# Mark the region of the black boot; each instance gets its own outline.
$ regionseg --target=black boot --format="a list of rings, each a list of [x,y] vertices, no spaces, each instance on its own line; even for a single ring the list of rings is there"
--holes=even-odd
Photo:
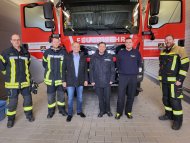
[[[55,107],[53,108],[48,108],[48,113],[47,118],[49,119],[53,117],[55,113]]]
[[[33,116],[33,115],[32,111],[25,111],[26,118],[29,122],[33,122],[35,119]]]
[[[68,114],[65,109],[65,106],[58,106],[59,112],[61,114],[64,116],[68,115]]]
[[[15,116],[8,116],[7,128],[12,128],[14,125],[15,120]]]
[[[167,120],[173,120],[173,115],[171,111],[166,111],[166,113],[164,115],[160,116],[159,115],[159,120],[164,120],[162,121]]]
[[[177,116],[176,117],[175,115],[174,120],[172,127],[173,130],[179,130],[181,128],[183,120],[183,116],[181,115]]]

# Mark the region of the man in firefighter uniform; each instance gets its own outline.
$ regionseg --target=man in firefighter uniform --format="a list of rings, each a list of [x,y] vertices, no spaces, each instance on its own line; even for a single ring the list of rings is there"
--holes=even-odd
[[[62,85],[63,83],[62,76],[63,78],[63,72],[62,68],[66,52],[61,46],[60,48],[60,39],[58,38],[52,38],[52,46],[44,52],[43,61],[43,67],[45,68],[44,81],[44,82],[47,86],[48,105],[48,113],[47,118],[52,118],[55,112],[56,107],[56,103],[57,104],[60,115],[61,114],[66,117],[67,113],[65,109],[65,105],[64,90]]]
[[[30,74],[29,70],[30,56],[29,52],[25,48],[21,46],[20,36],[18,34],[14,34],[11,36],[11,40],[12,46],[1,53],[0,58],[0,69],[5,76],[5,87],[8,95],[7,110],[8,121],[7,126],[9,128],[13,127],[14,125],[15,118],[16,114],[16,110],[18,101],[18,96],[20,92],[23,95],[24,101],[23,105],[25,114],[27,119],[31,122],[35,120],[34,119],[32,111],[32,98],[30,90]]]
[[[181,100],[183,97],[182,90],[182,86],[188,70],[189,66],[189,59],[186,53],[184,48],[179,46],[175,45],[174,41],[174,37],[172,35],[168,35],[167,37],[166,35],[165,42],[166,46],[164,50],[160,53],[159,62],[160,60],[159,79],[160,81],[163,94],[163,98],[162,98],[165,109],[165,113],[164,115],[159,117],[160,120],[173,120],[173,122],[172,129],[177,130],[181,129],[183,118],[183,114]]]

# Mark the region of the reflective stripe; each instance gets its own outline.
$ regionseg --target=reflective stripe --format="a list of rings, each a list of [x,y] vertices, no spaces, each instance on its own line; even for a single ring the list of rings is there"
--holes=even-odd
[[[11,111],[7,110],[7,116],[12,116],[16,114],[16,111],[9,112]]]
[[[158,79],[161,80],[162,80],[162,76],[158,76]]]
[[[165,110],[170,111],[172,111],[172,108],[170,107],[165,106]]]
[[[60,75],[62,79],[62,68],[63,60],[61,60],[60,63]]]
[[[171,70],[174,70],[176,66],[177,57],[176,54],[173,58],[173,60]]]
[[[62,61],[64,56],[62,55],[48,55],[48,58],[61,58]]]
[[[182,99],[183,97],[183,95],[181,95],[177,98]]]
[[[131,113],[126,113],[131,116],[133,114]]]
[[[173,110],[173,114],[176,115],[183,115],[183,110],[177,111]]]
[[[43,60],[46,62],[48,62],[47,59],[46,60],[44,56],[43,55]]]
[[[175,98],[175,97],[174,84],[171,84],[171,97]]]
[[[15,83],[16,77],[16,69],[15,60],[14,59],[10,59],[11,67],[11,75],[10,73],[11,78],[10,79],[10,83]]]
[[[175,82],[176,81],[176,77],[167,77],[167,80],[170,81],[174,81]]]
[[[179,74],[185,76],[187,75],[187,72],[183,70],[181,70],[180,69]]]
[[[117,117],[121,115],[119,114],[118,112],[116,115]]]
[[[45,77],[44,81],[47,85],[51,85],[52,84],[52,80],[49,80],[49,78],[51,70],[51,66],[50,62],[51,62],[49,55],[47,59],[48,63],[48,70]]]
[[[25,70],[26,78],[26,82],[22,83],[21,84],[21,89],[23,85],[25,88],[26,86],[30,86],[30,77],[28,64],[29,62],[27,58],[25,61]]]
[[[30,82],[22,82],[21,84],[21,88],[29,87],[30,86]]]
[[[6,62],[2,55],[0,55],[0,59],[4,64]]]
[[[57,105],[61,106],[65,106],[65,102],[61,102],[57,101]]]
[[[34,108],[31,106],[27,107],[24,107],[24,111],[30,111]]]
[[[19,87],[19,83],[18,82],[14,83],[5,82],[5,88],[18,88]]]
[[[6,73],[6,71],[2,71],[2,74],[5,75]]]
[[[189,62],[190,61],[188,57],[187,57],[183,59],[181,59],[181,64],[185,64]]]
[[[177,54],[173,52],[167,53],[165,52],[161,52],[160,56],[161,55],[175,55]]]
[[[62,83],[62,80],[56,80],[55,82],[55,86],[60,85],[62,85],[63,81]]]
[[[18,56],[13,56],[9,57],[10,61],[12,59],[18,59]]]
[[[52,103],[54,104],[48,104],[48,108],[52,108],[56,106],[56,103]]]

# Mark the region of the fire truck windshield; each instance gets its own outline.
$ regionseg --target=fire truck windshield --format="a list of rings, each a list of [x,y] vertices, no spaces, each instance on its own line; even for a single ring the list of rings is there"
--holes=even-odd
[[[84,35],[99,35],[120,34],[134,34],[138,33],[139,29],[139,5],[138,0],[130,0],[133,2],[119,3],[110,3],[112,2],[106,3],[93,3],[86,4],[88,3],[78,4],[66,3],[62,12],[63,12],[63,20],[64,34],[65,36]]]

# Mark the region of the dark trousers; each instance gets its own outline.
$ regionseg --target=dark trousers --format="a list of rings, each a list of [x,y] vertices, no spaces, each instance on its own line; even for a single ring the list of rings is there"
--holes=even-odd
[[[110,86],[108,87],[101,87],[103,88],[99,87],[95,87],[96,93],[98,96],[99,102],[99,106],[100,112],[104,113],[106,112],[110,112],[110,100],[111,88]]]
[[[25,87],[27,88],[19,89],[6,89],[8,95],[7,104],[7,113],[8,119],[14,119],[16,114],[16,112],[18,101],[18,95],[21,93],[24,99],[23,104],[24,111],[26,116],[27,117],[31,115],[32,115],[32,108],[33,110],[32,103],[32,98],[29,87]]]
[[[127,92],[127,98],[125,110],[125,113],[131,113],[135,95],[136,95],[137,83],[137,76],[135,75],[119,75],[119,82],[118,91],[119,89],[118,93],[117,108],[117,113],[121,114],[122,115],[124,107],[125,101],[125,96]]]
[[[183,118],[183,114],[181,100],[183,98],[182,91],[182,85],[178,86],[174,85],[176,84],[165,83],[161,83],[161,85],[163,96],[162,100],[165,107],[165,111],[166,115],[170,117],[171,118],[172,118],[176,121],[182,122]]]
[[[58,106],[59,111],[61,111],[64,107],[65,109],[65,101],[64,94],[64,90],[62,85],[58,85],[60,86],[47,86],[48,103],[48,111],[52,110],[54,111],[57,104]]]

